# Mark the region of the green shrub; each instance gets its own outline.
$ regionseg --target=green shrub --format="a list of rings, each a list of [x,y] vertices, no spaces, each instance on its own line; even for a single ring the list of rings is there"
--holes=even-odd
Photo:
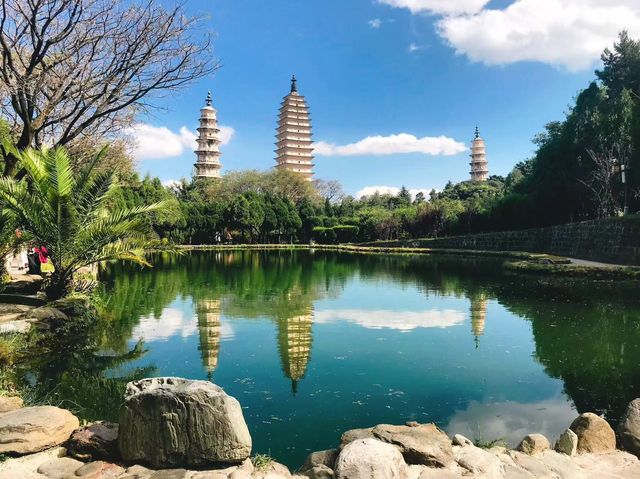
[[[312,231],[312,238],[321,244],[336,244],[336,234],[332,228],[323,227],[315,226]]]
[[[333,228],[336,235],[337,239],[339,243],[350,243],[354,241],[358,235],[359,229],[356,225],[338,225]]]

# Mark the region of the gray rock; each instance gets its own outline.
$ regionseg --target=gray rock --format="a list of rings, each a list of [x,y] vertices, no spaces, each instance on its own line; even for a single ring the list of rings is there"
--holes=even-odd
[[[82,462],[68,457],[62,457],[47,461],[38,467],[37,472],[45,476],[50,479],[66,479],[70,476],[74,476],[75,471],[84,465]]]
[[[576,433],[578,440],[577,453],[595,453],[597,454],[610,452],[616,449],[616,440],[615,433],[606,420],[593,413],[584,413],[574,420],[569,428]]]
[[[453,462],[453,453],[451,441],[447,435],[434,424],[424,424],[417,426],[396,426],[383,424],[375,427],[372,431],[375,437],[383,441],[398,446],[407,464],[419,464],[434,467],[445,467]]]
[[[333,479],[334,471],[330,468],[324,465],[319,465],[311,468],[306,471],[302,474],[310,479]]]
[[[620,422],[618,429],[618,435],[622,448],[635,455],[640,457],[640,398],[630,402]]]
[[[465,446],[456,451],[456,455],[455,459],[459,466],[473,474],[479,475],[484,474],[490,477],[499,477],[502,469],[502,464],[498,457],[493,454],[475,446]]]
[[[5,322],[0,322],[0,334],[25,334],[29,332],[31,328],[33,323],[29,321],[16,319],[17,320],[13,320]]]
[[[0,453],[21,454],[28,454],[40,451],[63,443],[68,440],[71,434],[79,425],[78,419],[68,411],[52,406],[39,406],[19,409],[0,415]]]
[[[187,478],[188,479],[228,479],[229,475],[235,471],[235,469],[228,474],[217,470],[212,470],[195,472],[191,471]]]
[[[540,478],[552,478],[554,477],[547,465],[538,459],[526,454],[516,451],[508,451],[508,455],[512,458],[514,463],[521,468],[535,477]]]
[[[19,294],[28,295],[37,293],[40,289],[44,280],[43,276],[37,275],[23,274],[25,275],[20,275],[18,279],[14,279],[5,286],[4,293],[11,294],[17,293]]]
[[[356,440],[361,439],[367,439],[375,437],[372,432],[373,428],[361,428],[349,430],[343,433],[341,437],[341,442],[340,447],[341,449],[348,444]]]
[[[148,479],[151,475],[155,473],[155,471],[151,470],[139,465],[134,465],[126,469],[126,472],[118,479]]]
[[[167,470],[156,471],[151,475],[149,479],[187,479],[189,472],[184,469],[165,469]]]
[[[402,455],[396,447],[375,439],[358,439],[346,445],[342,450],[336,462],[335,479],[407,479],[408,469]]]
[[[333,469],[339,453],[339,449],[328,449],[330,450],[319,451],[309,454],[300,470],[305,471],[317,466],[325,466],[329,468],[329,469]]]
[[[20,319],[30,321],[41,321],[56,320],[60,320],[64,321],[69,319],[67,315],[61,311],[55,308],[47,306],[37,308],[33,309],[27,312],[20,317]]]
[[[472,441],[467,438],[466,437],[459,434],[455,434],[452,441],[453,445],[464,446],[470,446],[474,445]]]
[[[120,409],[118,442],[121,455],[125,461],[142,463],[157,468],[176,466],[199,467],[215,463],[239,463],[248,458],[251,452],[251,438],[238,401],[224,392],[221,388],[206,381],[194,381],[178,378],[154,378],[128,383],[124,401]]]
[[[426,469],[420,474],[419,479],[466,479],[462,474],[456,472],[439,469]]]
[[[554,473],[559,477],[564,478],[577,478],[581,477],[581,473],[580,469],[571,458],[566,455],[551,450],[547,450],[535,457],[542,462]]]
[[[577,453],[578,439],[577,435],[570,429],[566,429],[560,436],[558,440],[555,445],[555,451],[562,453],[569,456],[573,456]]]
[[[544,435],[540,434],[529,434],[523,439],[517,447],[517,450],[522,452],[526,454],[533,455],[538,454],[550,448],[550,444],[548,440]]]
[[[23,407],[23,401],[20,397],[12,396],[8,396],[4,397],[0,397],[0,413],[4,413],[12,411],[19,409]]]
[[[73,432],[67,444],[68,453],[72,456],[84,461],[95,461],[101,459],[111,460],[115,459],[119,456],[117,440],[118,434],[118,425],[113,423],[103,422],[97,422],[81,428]]]
[[[271,461],[265,466],[258,470],[258,469],[255,470],[257,473],[265,478],[274,477],[282,477],[287,479],[292,477],[291,473],[287,467],[275,461]]]
[[[124,473],[124,468],[116,464],[102,461],[94,461],[82,466],[75,471],[75,475],[81,478],[88,479],[115,479]]]
[[[229,479],[251,479],[251,473],[245,470],[238,469],[229,476]]]

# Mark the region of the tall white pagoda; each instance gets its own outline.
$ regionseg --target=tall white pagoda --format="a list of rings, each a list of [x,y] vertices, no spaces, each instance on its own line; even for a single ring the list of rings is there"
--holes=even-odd
[[[489,174],[488,164],[486,152],[485,142],[480,136],[478,127],[476,127],[475,133],[475,137],[472,143],[471,152],[471,164],[470,162],[471,169],[470,173],[472,182],[483,182],[487,181]]]
[[[311,125],[308,107],[304,97],[297,92],[297,82],[294,75],[291,81],[291,91],[283,100],[279,113],[276,148],[276,168],[293,171],[303,176],[306,180],[311,181],[313,176],[313,153]]]
[[[208,92],[206,100],[206,106],[201,109],[200,121],[200,127],[197,129],[199,133],[197,140],[198,147],[195,151],[197,158],[194,168],[194,178],[221,178],[220,170],[222,167],[220,160],[221,154],[219,149],[220,143],[219,135],[220,131],[217,120],[217,112],[212,106],[211,92]]]

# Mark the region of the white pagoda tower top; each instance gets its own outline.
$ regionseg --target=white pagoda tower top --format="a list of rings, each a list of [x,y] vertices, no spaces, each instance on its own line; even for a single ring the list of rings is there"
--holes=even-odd
[[[220,131],[218,127],[217,116],[217,112],[212,106],[211,92],[207,92],[206,105],[201,110],[200,121],[200,127],[197,129],[199,133],[197,140],[198,147],[195,151],[197,158],[194,168],[194,178],[220,178],[220,170],[222,167],[220,160],[221,154],[219,149],[220,141],[219,137]]]
[[[312,134],[309,112],[305,98],[297,92],[297,81],[294,74],[291,81],[291,89],[289,94],[284,97],[279,113],[279,118],[276,139],[276,168],[286,169],[302,175],[306,180],[311,181],[313,176],[313,157]]]
[[[487,181],[489,174],[485,142],[480,136],[478,127],[476,127],[475,133],[475,137],[472,143],[471,150],[471,164],[470,162],[471,169],[470,173],[472,181],[479,182]]]

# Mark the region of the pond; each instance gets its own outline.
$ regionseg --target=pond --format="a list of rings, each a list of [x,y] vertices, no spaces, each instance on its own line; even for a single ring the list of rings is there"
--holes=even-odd
[[[334,447],[345,430],[382,423],[435,422],[448,432],[485,440],[505,438],[512,446],[528,432],[541,432],[554,440],[579,412],[596,411],[615,423],[630,400],[640,396],[640,300],[637,284],[555,280],[504,273],[500,260],[438,256],[365,255],[314,251],[232,251],[158,255],[151,270],[123,264],[109,264],[101,274],[104,284],[101,318],[90,335],[41,363],[34,380],[51,395],[74,403],[80,415],[89,419],[114,419],[125,382],[142,376],[176,376],[214,381],[241,402],[254,442],[254,451],[271,455],[290,466],[298,467],[310,451]]]

